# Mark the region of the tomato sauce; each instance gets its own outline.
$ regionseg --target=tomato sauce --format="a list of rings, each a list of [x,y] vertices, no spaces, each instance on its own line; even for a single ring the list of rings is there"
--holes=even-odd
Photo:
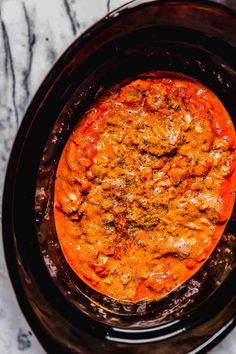
[[[182,75],[158,72],[146,74],[128,82],[115,86],[99,96],[77,125],[68,140],[60,159],[56,175],[54,201],[54,215],[58,238],[66,260],[78,276],[91,287],[100,292],[121,301],[159,300],[194,275],[210,255],[220,239],[232,211],[235,197],[235,184],[236,142],[235,131],[231,120],[222,103],[209,89],[198,82]]]

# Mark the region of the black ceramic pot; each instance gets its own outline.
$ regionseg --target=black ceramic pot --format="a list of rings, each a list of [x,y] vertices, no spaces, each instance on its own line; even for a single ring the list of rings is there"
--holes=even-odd
[[[232,1],[167,1],[136,0],[113,12],[78,38],[59,60],[39,89],[26,114],[19,131],[12,151],[6,177],[3,204],[3,231],[5,254],[10,275],[20,306],[31,326],[48,353],[98,353],[176,354],[204,352],[224,337],[235,324],[236,306],[236,275],[235,271],[236,259],[235,249],[236,227],[233,213],[220,242],[208,261],[196,275],[162,301],[149,303],[143,302],[133,305],[120,303],[91,289],[76,276],[65,261],[57,240],[52,212],[54,177],[59,158],[66,141],[74,126],[91,102],[98,90],[108,87],[128,77],[150,70],[164,70],[184,73],[201,81],[217,94],[231,115],[232,120],[236,122],[236,2]]]

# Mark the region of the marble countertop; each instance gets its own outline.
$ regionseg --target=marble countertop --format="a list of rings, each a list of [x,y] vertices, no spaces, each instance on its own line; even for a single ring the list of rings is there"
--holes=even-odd
[[[40,84],[53,64],[73,40],[77,36],[97,20],[114,8],[124,4],[127,0],[0,0],[0,198],[1,200],[5,172],[12,144],[21,120],[28,105]],[[28,354],[41,354],[45,353],[43,349],[32,332],[23,315],[18,305],[7,273],[2,246],[0,241],[0,354],[15,354],[24,352]],[[236,354],[236,328],[226,339],[212,350],[210,354]]]

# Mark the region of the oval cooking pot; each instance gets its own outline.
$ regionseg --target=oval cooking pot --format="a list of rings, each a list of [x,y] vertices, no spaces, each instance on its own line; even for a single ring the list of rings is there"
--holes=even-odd
[[[20,305],[29,323],[48,353],[151,353],[169,354],[174,350],[176,354],[204,352],[220,340],[235,324],[236,303],[235,294],[235,236],[235,219],[233,213],[219,244],[205,265],[187,282],[159,302],[131,304],[120,303],[91,289],[75,275],[64,259],[56,235],[52,210],[54,177],[59,158],[68,136],[99,90],[146,71],[159,70],[179,72],[197,79],[214,91],[224,104],[234,123],[236,119],[236,11],[236,6],[233,1],[144,1],[136,0],[111,13],[87,31],[72,44],[55,65],[41,86],[27,111],[14,144],[7,171],[3,201],[3,234],[5,254],[10,276]]]

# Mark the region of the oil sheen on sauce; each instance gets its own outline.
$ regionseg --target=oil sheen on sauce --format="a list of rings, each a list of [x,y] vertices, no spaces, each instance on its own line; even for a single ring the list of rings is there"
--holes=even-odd
[[[66,260],[77,275],[92,288],[119,301],[158,300],[191,277],[204,263],[219,241],[232,210],[235,194],[235,177],[236,147],[235,130],[228,114],[221,102],[210,90],[198,82],[188,77],[159,72],[147,74],[112,88],[99,96],[77,125],[68,140],[60,159],[56,175],[54,202],[54,216],[59,241]]]

